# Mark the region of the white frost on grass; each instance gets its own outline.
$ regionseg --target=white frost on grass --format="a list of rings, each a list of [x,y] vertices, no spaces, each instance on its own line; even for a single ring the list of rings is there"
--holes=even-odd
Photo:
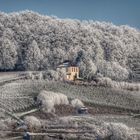
[[[131,128],[130,128],[124,124],[122,123],[109,123],[107,124],[109,128],[112,133],[112,135],[111,140],[129,140],[127,139],[132,140],[139,140],[132,134],[136,134],[137,133],[135,129]]]
[[[138,83],[132,83],[120,81],[116,82],[118,81],[115,81],[108,77],[101,77],[103,78],[98,78],[99,82],[98,84],[103,86],[107,86],[108,87],[121,89],[133,91],[139,91],[140,89],[140,84]]]
[[[84,107],[84,103],[80,100],[78,99],[74,99],[71,101],[71,105],[76,108]]]
[[[0,130],[3,130],[8,129],[7,125],[3,122],[5,121],[0,121]]]
[[[31,128],[38,129],[42,126],[41,125],[40,119],[39,121],[36,117],[32,116],[27,116],[27,118],[26,116],[24,120],[26,125]]]
[[[5,122],[1,120],[0,123],[0,138],[1,138],[7,135],[6,130],[8,130],[8,127],[6,123],[5,125]]]
[[[85,138],[85,139],[90,137],[92,139],[97,139],[98,136],[101,139],[119,140],[139,140],[140,138],[137,131],[133,128],[131,128],[126,125],[122,123],[107,122],[99,120],[97,119],[99,118],[95,118],[88,116],[69,116],[67,117],[61,117],[58,122],[60,124],[65,125],[65,127],[70,126],[72,126],[76,128],[75,132],[76,131],[85,131],[84,136],[83,134],[79,134],[77,135],[81,138]]]
[[[43,90],[43,92],[42,90],[38,96],[38,100],[41,101],[42,105],[42,110],[47,113],[49,112],[53,112],[55,111],[54,106],[56,105],[60,105],[64,104],[62,105],[66,104],[65,105],[69,104],[69,102],[67,96],[61,93],[57,93],[49,91],[47,91]]]

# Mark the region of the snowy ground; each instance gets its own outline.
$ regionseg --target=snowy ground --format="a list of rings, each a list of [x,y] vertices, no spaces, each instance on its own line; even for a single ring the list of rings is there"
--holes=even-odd
[[[18,76],[18,74],[13,72],[14,73],[8,72],[10,73],[6,72],[2,72],[1,74],[0,72],[0,83],[1,83],[6,80],[8,80],[12,78],[14,78]]]
[[[43,133],[47,135],[47,133],[53,133],[56,138],[58,134],[62,134],[61,136],[66,139],[72,139],[80,140],[78,139],[86,140],[90,139],[91,140],[97,140],[97,137],[101,139],[107,139],[109,140],[109,138],[113,140],[135,140],[139,140],[140,136],[140,131],[139,131],[133,127],[136,126],[139,128],[138,124],[136,123],[140,123],[140,122],[138,119],[137,121],[130,118],[128,117],[130,116],[121,116],[103,115],[105,116],[100,115],[96,116],[88,115],[70,115],[72,116],[67,116],[51,119],[53,120],[40,120],[41,123],[43,127]],[[47,138],[46,137],[42,137],[43,140],[47,140]],[[36,138],[37,138],[37,136],[33,137]],[[132,123],[131,125],[129,124]]]
[[[133,113],[140,113],[140,92],[136,91],[132,92],[133,91],[128,91],[112,89],[108,88],[100,87],[91,87],[86,86],[70,85],[66,83],[56,82],[50,82],[42,80],[20,80],[11,82],[1,85],[0,90],[0,107],[9,111],[15,114],[23,114],[28,111],[35,108],[34,104],[33,97],[38,95],[39,92],[44,89],[49,91],[58,92],[62,93],[68,96],[69,99],[78,98],[82,100],[90,109],[91,115],[87,116],[77,116],[70,110],[71,108],[60,108],[56,109],[56,114],[57,118],[53,118],[53,120],[45,120],[41,117],[41,122],[46,121],[49,125],[53,125],[54,122],[58,125],[61,125],[61,123],[67,124],[67,122],[59,121],[58,120],[71,120],[75,120],[69,123],[75,122],[76,126],[79,119],[81,123],[77,125],[88,130],[94,130],[94,133],[98,133],[105,127],[104,134],[105,132],[107,137],[111,133],[106,131],[108,131],[107,127],[109,122],[109,128],[112,127],[111,123],[115,124],[115,129],[117,128],[116,124],[120,124],[123,128],[120,129],[125,129],[125,133],[126,135],[129,128],[134,128],[133,132],[137,131],[139,134],[140,130],[140,118],[132,118]],[[10,117],[1,110],[0,116],[1,120],[5,119]],[[89,137],[95,138],[96,134],[90,134],[85,132],[85,138],[89,139]],[[95,131],[95,124],[97,124],[99,132]],[[38,117],[38,114],[33,113],[34,116]],[[132,140],[137,140],[136,135]],[[68,110],[63,114],[64,109]],[[81,138],[81,134],[77,136]],[[70,134],[67,135],[71,138]],[[5,79],[2,76],[1,79]],[[73,134],[72,137],[76,137]],[[48,139],[47,138],[43,137],[44,139]],[[104,124],[105,126],[101,125]],[[44,114],[39,114],[42,115]]]

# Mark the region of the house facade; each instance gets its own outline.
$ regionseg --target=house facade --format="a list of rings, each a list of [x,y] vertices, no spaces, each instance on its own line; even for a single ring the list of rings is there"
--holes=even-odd
[[[73,81],[79,77],[79,67],[77,66],[69,66],[67,67],[66,68],[66,80]]]
[[[57,68],[62,69],[60,70],[65,71],[65,77],[63,77],[63,79],[69,81],[73,81],[78,78],[79,78],[79,71],[80,71],[78,66],[74,64],[73,64],[70,62],[64,62],[57,67]]]

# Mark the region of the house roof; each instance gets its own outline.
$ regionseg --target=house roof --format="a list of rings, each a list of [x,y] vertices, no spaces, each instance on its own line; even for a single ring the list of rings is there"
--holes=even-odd
[[[65,60],[65,62],[64,60],[62,64],[61,62],[58,66],[59,68],[62,67],[77,67],[76,63],[73,63],[73,62],[69,60]]]

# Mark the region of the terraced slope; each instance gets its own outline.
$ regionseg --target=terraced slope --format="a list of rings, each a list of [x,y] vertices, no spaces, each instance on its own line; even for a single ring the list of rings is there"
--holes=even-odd
[[[67,83],[60,82],[56,82],[33,80],[35,81],[29,80],[18,80],[20,81],[11,83],[1,86],[0,91],[0,103],[1,107],[5,108],[13,112],[23,112],[34,107],[34,104],[33,97],[37,95],[40,91],[44,89],[50,91],[58,92],[62,93],[66,95],[71,99],[74,98],[78,98],[84,102],[88,103],[89,106],[93,106],[99,105],[103,107],[105,106],[114,107],[118,108],[131,110],[135,111],[140,112],[140,93],[136,91],[135,92],[123,90],[118,90],[110,88],[100,87],[91,86],[87,86],[71,85]]]
[[[34,91],[33,90],[32,84],[29,84],[27,80],[26,82],[21,84],[17,82],[18,83],[9,83],[2,86],[1,85],[0,92],[0,106],[1,108],[6,110],[7,111],[14,113],[19,112],[23,112],[28,110],[34,107],[35,106],[34,103],[33,97],[32,95]],[[2,114],[1,116],[3,116]]]

